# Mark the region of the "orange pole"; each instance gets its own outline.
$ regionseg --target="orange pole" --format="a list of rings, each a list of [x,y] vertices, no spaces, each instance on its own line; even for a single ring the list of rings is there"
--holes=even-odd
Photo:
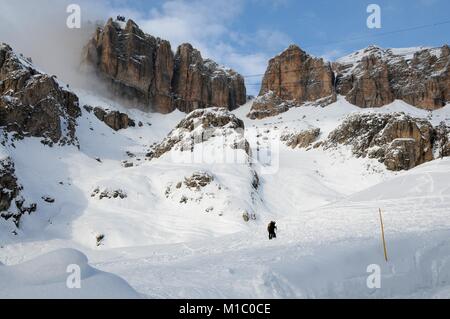
[[[383,220],[382,213],[381,209],[379,209],[379,213],[381,225],[382,237],[383,244],[384,250],[384,254],[386,262],[388,262],[388,259],[387,250],[385,236]]]

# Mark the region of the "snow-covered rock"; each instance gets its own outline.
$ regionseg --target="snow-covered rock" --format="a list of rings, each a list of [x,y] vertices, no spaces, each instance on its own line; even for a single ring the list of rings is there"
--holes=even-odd
[[[171,151],[176,151],[193,153],[195,146],[200,147],[205,145],[211,140],[216,140],[210,143],[211,148],[223,150],[222,154],[218,153],[218,156],[238,150],[243,150],[245,154],[250,155],[250,151],[248,142],[244,136],[244,123],[233,114],[222,108],[212,108],[208,109],[203,109],[194,111],[188,115],[176,127],[161,143],[152,146],[148,155],[149,159],[158,158]]]
[[[14,163],[10,157],[2,157],[4,158],[0,157],[0,218],[3,219],[12,221],[16,227],[18,227],[21,219],[24,214],[30,214],[36,211],[36,203],[28,204],[21,194],[23,187],[19,182],[16,175]]]
[[[370,158],[375,158],[386,165],[388,169],[396,171],[399,170],[408,170],[434,159],[434,151],[436,144],[445,144],[447,142],[439,141],[439,135],[430,122],[424,119],[414,118],[402,113],[384,114],[375,114],[357,114],[349,116],[338,128],[331,133],[326,142],[325,147],[327,148],[342,144],[351,146],[354,154],[358,156],[367,156]],[[443,134],[441,139],[448,135]]]

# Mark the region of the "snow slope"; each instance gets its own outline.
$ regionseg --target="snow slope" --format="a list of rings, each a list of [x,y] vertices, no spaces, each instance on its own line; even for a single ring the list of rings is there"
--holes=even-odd
[[[95,269],[88,265],[86,256],[79,251],[68,249],[63,249],[42,256],[18,265],[11,266],[7,266],[0,264],[0,298],[5,299],[23,298],[40,299],[56,298],[57,299],[72,299],[97,298],[101,299],[128,298],[132,299],[139,298],[139,294],[132,289],[124,280],[114,275],[102,272]],[[68,273],[74,273],[70,265],[77,265],[80,269],[81,279],[79,288],[75,288],[69,289],[67,284],[68,278]]]
[[[186,116],[178,111],[168,115],[152,114],[130,109],[83,91],[77,91],[82,105],[101,106],[126,112],[137,122],[141,121],[143,126],[115,132],[84,109],[77,130],[81,148],[69,147],[47,148],[33,138],[16,143],[15,147],[0,147],[1,153],[9,154],[14,160],[19,180],[24,187],[24,196],[38,200],[38,212],[23,218],[21,230],[14,236],[12,223],[0,221],[0,261],[23,283],[23,290],[12,290],[14,294],[30,296],[39,291],[29,286],[27,270],[22,272],[19,264],[61,248],[73,248],[87,255],[93,267],[122,277],[140,294],[149,298],[216,298],[419,297],[448,297],[449,287],[448,255],[450,223],[448,179],[450,172],[450,160],[435,161],[408,172],[391,173],[375,160],[353,158],[349,149],[328,150],[293,150],[279,142],[280,134],[319,126],[324,139],[349,113],[402,111],[414,116],[428,118],[435,124],[450,120],[450,107],[431,113],[417,109],[399,101],[380,109],[358,109],[342,99],[326,108],[308,106],[292,109],[277,117],[254,121],[246,118],[251,102],[233,112],[246,124],[246,136],[251,145],[253,157],[260,160],[252,163],[180,163],[172,153],[150,162],[144,159],[149,146],[163,139]],[[173,186],[200,170],[214,176],[214,182],[199,192]],[[366,287],[367,266],[374,263],[382,267],[382,290],[371,290]],[[384,211],[390,261],[386,265],[380,244],[379,207]],[[111,191],[122,190],[127,198],[100,199],[92,194],[96,188]],[[123,292],[125,297],[134,295],[126,286],[105,278],[105,291]],[[279,238],[275,241],[267,241],[265,226],[273,218],[279,225]],[[86,267],[88,276],[103,280],[78,254],[68,252],[67,262],[73,259]],[[252,187],[253,169],[257,172],[261,183],[256,193]],[[256,219],[246,223],[242,217],[244,212],[256,215]],[[214,138],[208,143],[209,150],[221,145]],[[30,261],[22,267],[31,269],[40,263]],[[102,297],[103,290],[96,290],[88,297]],[[43,196],[55,197],[55,203],[45,203]],[[59,292],[62,284],[60,279],[52,291]],[[123,161],[133,162],[133,167],[126,168]],[[1,292],[11,290],[12,281]],[[52,258],[66,260],[57,253]],[[183,196],[191,200],[182,204]]]

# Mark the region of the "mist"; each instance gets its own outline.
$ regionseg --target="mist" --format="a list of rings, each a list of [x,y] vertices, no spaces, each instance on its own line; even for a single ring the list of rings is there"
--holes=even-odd
[[[76,2],[81,8],[81,17],[82,23],[80,29],[71,29],[67,27],[66,21],[70,14],[67,10],[67,6],[74,2],[66,0],[28,0],[14,1],[0,0],[0,41],[8,44],[18,53],[31,58],[33,62],[40,70],[51,75],[55,75],[62,81],[72,86],[83,88],[91,87],[98,82],[93,76],[84,72],[80,72],[80,68],[83,49],[95,31],[97,23],[101,23],[107,20],[113,13],[112,9],[108,8],[105,1],[88,1],[80,0]]]

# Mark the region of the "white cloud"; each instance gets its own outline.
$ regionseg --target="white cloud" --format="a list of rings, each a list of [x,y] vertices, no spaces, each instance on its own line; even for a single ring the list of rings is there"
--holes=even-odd
[[[22,0],[20,1],[2,1],[0,13],[0,41],[10,44],[16,51],[32,58],[34,63],[47,72],[55,75],[70,83],[75,82],[79,79],[75,74],[80,62],[82,49],[95,29],[95,25],[86,23],[88,21],[94,21],[99,18],[104,18],[110,12],[105,2],[97,2],[82,0],[77,1],[81,8],[82,29],[69,29],[65,23],[70,13],[66,12],[67,6],[74,2],[70,0]]]

